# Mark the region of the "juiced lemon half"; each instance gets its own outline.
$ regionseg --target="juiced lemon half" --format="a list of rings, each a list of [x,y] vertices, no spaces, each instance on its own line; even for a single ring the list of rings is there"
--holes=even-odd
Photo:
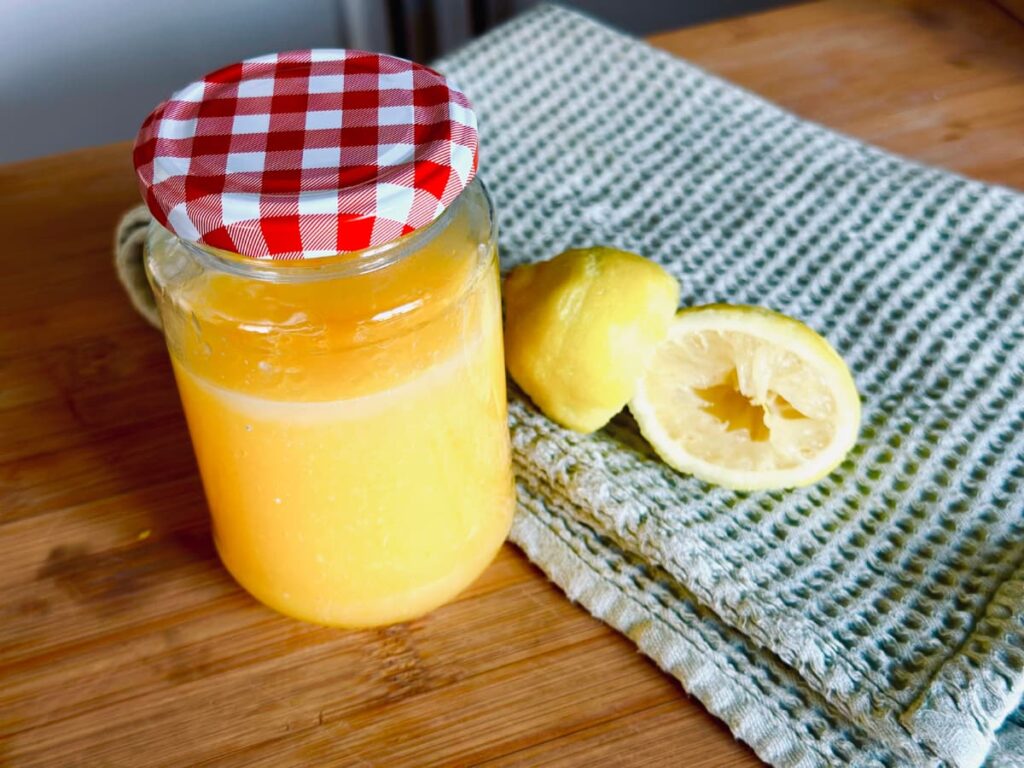
[[[662,459],[676,469],[715,484],[741,490],[787,488],[807,485],[825,476],[840,464],[858,436],[861,402],[848,367],[827,341],[801,322],[768,310],[749,306],[712,305],[680,311],[640,378],[629,406],[643,433]]]
[[[636,254],[608,247],[592,247],[567,251],[546,262],[519,266],[505,280],[505,346],[507,367],[513,379],[548,417],[571,429],[582,432],[596,431],[625,406],[634,392],[637,377],[665,335],[678,306],[679,284],[659,265]]]

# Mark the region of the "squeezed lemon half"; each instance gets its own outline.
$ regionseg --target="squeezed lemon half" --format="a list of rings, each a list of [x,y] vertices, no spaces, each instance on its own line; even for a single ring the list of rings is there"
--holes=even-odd
[[[516,267],[505,280],[505,359],[510,375],[548,417],[573,430],[587,433],[600,428],[626,405],[634,391],[640,373],[667,332],[679,301],[679,286],[675,279],[656,263],[633,253],[602,246],[567,251],[548,261]]]
[[[827,341],[801,322],[761,307],[710,305],[680,311],[640,377],[629,406],[643,434],[664,461],[677,470],[726,487],[741,490],[800,487],[814,482],[836,469],[856,441],[860,422],[860,399],[848,367]]]

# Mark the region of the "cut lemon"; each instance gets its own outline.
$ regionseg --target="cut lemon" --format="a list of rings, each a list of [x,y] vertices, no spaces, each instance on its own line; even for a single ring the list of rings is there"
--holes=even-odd
[[[633,393],[638,375],[664,338],[678,306],[679,286],[675,279],[659,265],[636,254],[607,247],[592,247],[567,251],[548,261],[516,267],[505,280],[505,346],[507,367],[513,379],[548,417],[571,429],[586,433],[600,428],[626,405]]]
[[[666,338],[658,347],[638,383],[630,408],[643,434],[663,460],[675,469],[712,483],[739,490],[788,488],[809,485],[835,469],[855,443],[860,424],[860,400],[848,367],[827,341],[801,322],[769,310],[748,306],[712,305],[679,311]]]

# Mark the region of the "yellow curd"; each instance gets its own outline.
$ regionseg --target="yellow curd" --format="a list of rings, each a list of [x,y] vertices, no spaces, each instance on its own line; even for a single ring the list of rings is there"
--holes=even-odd
[[[255,261],[183,243],[157,224],[150,234],[147,265],[161,311],[173,365],[212,516],[215,541],[224,564],[242,586],[267,605],[299,619],[349,627],[380,625],[415,618],[453,598],[484,570],[507,535],[513,508],[497,264],[487,202],[479,183],[473,183],[438,221],[382,249],[288,264]]]

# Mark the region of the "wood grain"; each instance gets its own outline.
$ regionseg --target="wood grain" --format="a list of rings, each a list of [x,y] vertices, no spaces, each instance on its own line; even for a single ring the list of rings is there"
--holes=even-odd
[[[112,228],[119,213],[137,200],[126,144],[119,144],[0,168],[0,228],[3,232],[0,341],[0,765],[245,765],[633,765],[753,766],[754,755],[624,639],[575,608],[510,546],[459,601],[420,621],[379,631],[342,632],[281,619],[247,597],[221,569],[211,548],[202,494],[161,339],[136,316],[115,281],[110,259]],[[684,56],[805,116],[893,150],[991,181],[1024,187],[1024,30],[1004,10],[986,2],[835,2],[798,6],[654,37],[653,44]]]
[[[997,4],[1001,6],[1005,10],[1012,16],[1019,21],[1024,22],[1024,0],[997,0]]]

